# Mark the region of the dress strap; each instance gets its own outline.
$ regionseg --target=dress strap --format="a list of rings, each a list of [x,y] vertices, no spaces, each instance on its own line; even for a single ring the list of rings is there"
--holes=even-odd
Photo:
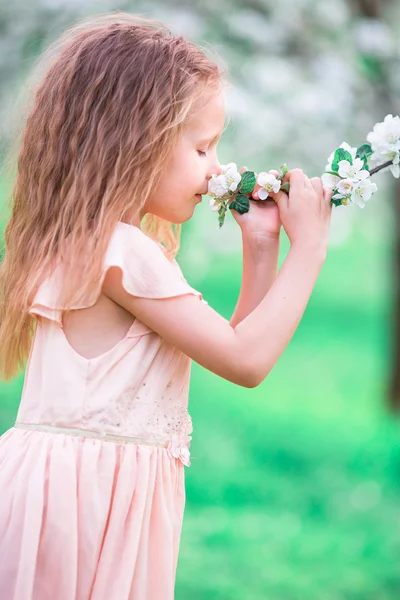
[[[61,434],[98,439],[104,441],[111,441],[125,443],[141,444],[162,447],[167,447],[169,443],[168,441],[162,442],[154,440],[140,438],[127,436],[121,436],[105,432],[84,429],[76,428],[59,427],[41,424],[25,423],[16,422],[14,425],[15,428]]]

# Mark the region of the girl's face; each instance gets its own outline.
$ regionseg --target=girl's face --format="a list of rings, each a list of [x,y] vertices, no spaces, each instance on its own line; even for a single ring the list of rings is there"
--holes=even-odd
[[[221,169],[217,156],[217,142],[223,131],[225,115],[225,100],[223,90],[212,93],[208,91],[200,98],[201,106],[195,110],[181,134],[176,146],[172,152],[166,165],[165,174],[161,179],[160,183],[148,199],[145,207],[144,214],[151,213],[167,221],[177,224],[183,223],[192,217],[195,207],[202,200],[201,196],[207,193],[208,181],[213,173],[219,174]]]

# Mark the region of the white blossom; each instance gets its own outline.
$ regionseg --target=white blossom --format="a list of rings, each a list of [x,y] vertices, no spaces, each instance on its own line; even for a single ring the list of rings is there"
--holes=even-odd
[[[357,148],[351,147],[344,141],[340,147],[349,152],[351,156],[351,160],[339,160],[337,169],[338,175],[333,175],[329,173],[324,173],[321,178],[324,187],[334,191],[332,198],[334,200],[340,200],[342,205],[347,205],[352,202],[363,208],[372,195],[377,189],[376,184],[371,182],[369,170],[364,168],[364,161],[360,158],[356,158]],[[332,170],[332,163],[335,152],[333,152],[328,159],[326,170]]]
[[[280,189],[281,185],[281,181],[277,179],[274,175],[270,173],[263,172],[258,175],[257,180],[257,184],[261,186],[257,193],[260,200],[264,200],[268,198],[269,194],[272,192],[277,193]]]
[[[321,178],[324,187],[330,190],[334,190],[337,186],[338,182],[340,181],[340,177],[338,176],[327,173],[324,173]]]
[[[228,184],[225,176],[222,174],[219,175],[213,174],[208,184],[208,195],[212,198],[220,198],[224,196],[228,191]]]
[[[209,201],[209,206],[210,206],[212,211],[215,212],[217,212],[220,208],[222,204],[222,202],[218,199],[210,198]]]
[[[385,117],[383,122],[375,124],[373,131],[368,134],[367,140],[371,145],[373,152],[371,160],[375,164],[379,165],[390,160],[392,161],[391,172],[397,179],[400,175],[400,169],[399,165],[400,159],[400,120],[399,116],[394,116],[390,114]]]
[[[359,181],[365,179],[369,176],[369,171],[364,169],[364,164],[363,160],[359,158],[355,158],[353,161],[353,164],[346,160],[339,161],[338,166],[338,172],[340,177],[345,179],[346,178],[352,179],[354,181]]]
[[[236,163],[231,162],[226,165],[221,165],[221,174],[225,176],[228,185],[228,189],[233,192],[235,192],[241,180],[241,176],[238,171]]]
[[[370,178],[368,178],[358,182],[354,188],[351,195],[351,201],[363,208],[365,204],[371,197],[373,193],[377,191],[377,185],[370,180]]]
[[[241,180],[241,175],[237,172],[237,167],[235,163],[229,163],[226,165],[221,165],[221,172],[219,175],[213,174],[208,184],[208,195],[214,198],[222,198],[230,192],[235,192]]]
[[[364,208],[365,204],[371,197],[373,193],[377,191],[377,187],[375,183],[371,182],[370,176],[359,181],[355,181],[349,178],[340,180],[337,185],[338,192],[333,195],[333,199],[340,199],[344,205],[347,205],[350,201],[358,205],[359,207]]]
[[[349,178],[344,178],[346,179],[341,179],[338,183],[337,187],[339,194],[343,196],[344,197],[350,195],[353,191],[356,185],[356,183],[353,179]]]

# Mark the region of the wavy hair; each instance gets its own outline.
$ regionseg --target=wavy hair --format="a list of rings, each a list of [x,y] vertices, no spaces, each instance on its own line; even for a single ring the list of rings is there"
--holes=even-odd
[[[103,257],[117,221],[138,218],[152,190],[162,175],[163,166],[201,93],[199,86],[214,86],[221,82],[223,72],[217,61],[209,59],[204,51],[181,36],[173,35],[166,26],[157,21],[124,13],[110,13],[87,19],[65,32],[42,56],[34,72],[33,81],[39,77],[18,141],[16,168],[10,198],[11,215],[4,230],[5,254],[0,269],[0,377],[8,381],[23,368],[30,351],[36,319],[28,312],[39,286],[63,259],[63,287],[59,295],[64,297],[67,309],[84,297],[86,291],[100,280]],[[142,230],[161,244],[168,258],[174,258],[179,248],[180,227],[148,213],[141,222]]]

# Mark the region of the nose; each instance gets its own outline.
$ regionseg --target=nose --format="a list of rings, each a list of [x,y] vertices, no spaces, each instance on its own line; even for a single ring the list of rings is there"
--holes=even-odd
[[[207,177],[206,175],[207,180],[210,180],[213,174],[218,175],[221,173],[222,169],[220,164],[218,160],[215,160],[210,164],[207,173]]]
[[[220,163],[217,161],[215,172],[216,175],[220,175],[222,171],[222,169]]]

